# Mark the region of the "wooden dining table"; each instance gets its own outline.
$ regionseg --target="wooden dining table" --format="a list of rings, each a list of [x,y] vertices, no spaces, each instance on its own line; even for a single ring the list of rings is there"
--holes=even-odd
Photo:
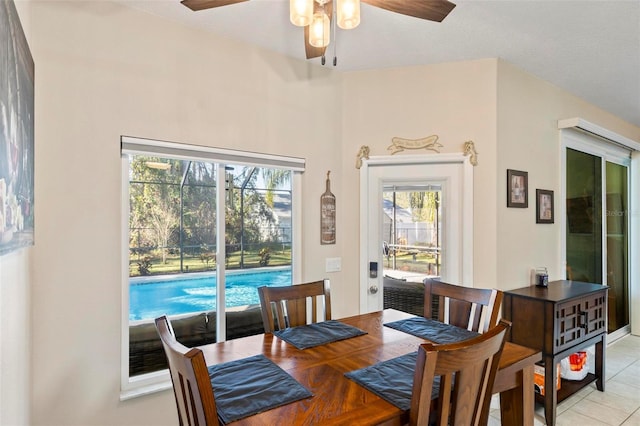
[[[367,334],[303,350],[299,349],[270,333],[246,337],[199,347],[203,350],[208,366],[262,354],[279,366],[313,393],[312,397],[272,409],[231,423],[235,425],[394,425],[405,424],[408,420],[408,412],[400,409],[351,380],[345,377],[345,373],[416,351],[419,344],[427,342],[421,338],[384,326],[385,323],[413,317],[413,315],[391,309],[359,315],[338,320],[364,330]],[[532,426],[534,415],[534,391],[533,374],[534,364],[541,360],[541,352],[506,342],[501,357],[493,393],[500,393],[501,420],[503,425]]]

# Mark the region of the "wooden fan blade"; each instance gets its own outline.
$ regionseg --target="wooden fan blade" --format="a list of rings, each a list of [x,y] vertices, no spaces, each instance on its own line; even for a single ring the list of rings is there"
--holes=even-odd
[[[243,2],[248,0],[182,0],[181,3],[192,10],[196,11],[219,7],[238,3]]]
[[[309,42],[309,25],[304,28],[304,38],[306,58],[310,59],[323,56],[326,50],[326,47],[320,48],[312,46]],[[329,2],[324,5],[324,10],[331,21],[332,15],[332,9],[333,2]],[[314,3],[314,13],[318,12],[323,10],[323,6],[319,5],[315,0]]]
[[[456,5],[446,0],[416,0],[412,1],[400,0],[360,0],[364,3],[387,10],[405,15],[412,16],[418,18],[432,21],[441,22],[453,9]]]

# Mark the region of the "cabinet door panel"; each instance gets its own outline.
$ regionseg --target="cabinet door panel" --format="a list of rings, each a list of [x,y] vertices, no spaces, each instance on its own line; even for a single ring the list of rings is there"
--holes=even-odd
[[[584,330],[582,325],[585,321],[584,315],[581,308],[581,300],[580,299],[562,303],[557,305],[555,315],[555,348],[554,352],[558,352],[581,341],[584,334]]]
[[[589,338],[606,330],[607,324],[607,315],[606,294],[604,292],[585,299],[581,302],[581,309],[585,318],[584,322],[582,326],[584,330],[585,338]]]

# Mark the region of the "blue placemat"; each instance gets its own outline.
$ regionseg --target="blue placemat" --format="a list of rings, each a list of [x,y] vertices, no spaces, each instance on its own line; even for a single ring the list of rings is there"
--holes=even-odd
[[[217,407],[218,416],[224,424],[305,398],[313,396],[311,392],[304,387],[286,372],[261,354],[255,356],[208,367]]]
[[[273,334],[300,349],[305,349],[366,334],[368,333],[360,329],[335,320],[327,321],[275,331]]]
[[[389,402],[402,410],[409,410],[411,405],[413,381],[416,366],[417,352],[413,352],[408,354],[378,363],[374,365],[350,372],[344,374],[346,377],[354,381],[368,390]],[[439,390],[440,376],[434,378],[431,397],[434,399],[438,397]]]
[[[438,344],[453,343],[470,339],[479,335],[479,333],[471,331],[437,321],[421,317],[414,317],[389,323],[383,325],[403,332],[417,336]]]

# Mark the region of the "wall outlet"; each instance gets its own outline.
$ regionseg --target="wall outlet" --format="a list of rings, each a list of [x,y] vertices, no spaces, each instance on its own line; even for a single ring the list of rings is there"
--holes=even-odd
[[[341,271],[341,257],[338,257],[334,258],[326,258],[326,272],[337,272]]]

